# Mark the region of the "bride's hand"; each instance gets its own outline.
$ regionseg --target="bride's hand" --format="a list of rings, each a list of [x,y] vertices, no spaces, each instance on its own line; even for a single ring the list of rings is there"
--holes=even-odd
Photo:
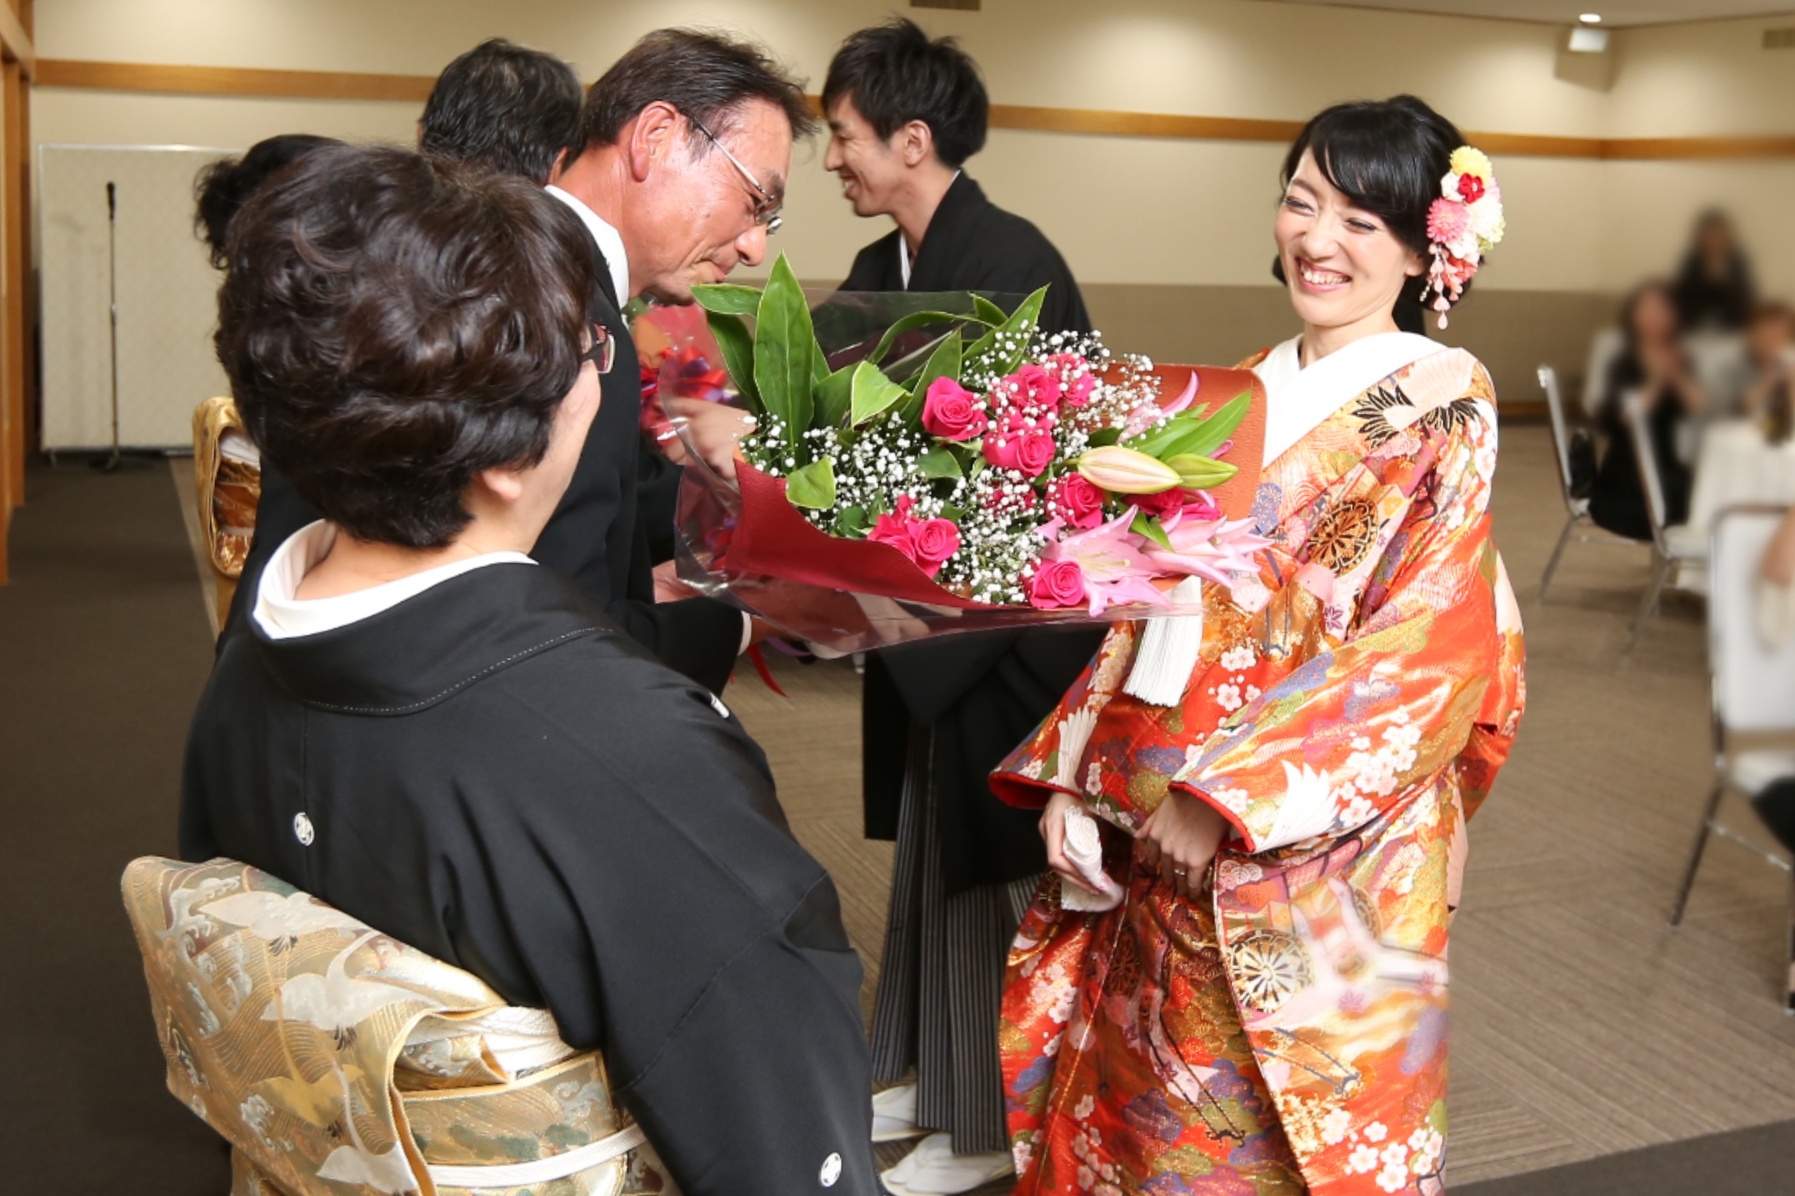
[[[1229,829],[1226,819],[1209,802],[1173,789],[1141,828],[1137,836],[1137,850],[1144,865],[1159,872],[1167,886],[1188,899],[1196,898],[1202,889],[1205,875]]]
[[[1039,830],[1046,844],[1049,867],[1065,882],[1093,894],[1097,892],[1078,872],[1065,855],[1065,811],[1080,806],[1078,798],[1063,792],[1056,792],[1047,805],[1039,824]]]

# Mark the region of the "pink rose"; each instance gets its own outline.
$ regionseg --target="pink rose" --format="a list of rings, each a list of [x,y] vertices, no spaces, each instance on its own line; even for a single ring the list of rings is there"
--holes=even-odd
[[[1087,598],[1083,571],[1075,561],[1069,559],[1041,560],[1029,585],[1029,602],[1037,608],[1049,609],[1082,605]]]
[[[1082,529],[1094,528],[1103,520],[1103,493],[1080,474],[1068,473],[1056,480],[1049,489],[1048,498],[1050,514],[1064,521],[1067,525]]]
[[[879,515],[865,539],[872,542],[888,544],[898,549],[911,559],[916,560],[912,531],[915,521],[908,516],[914,501],[907,495],[898,497],[896,513]]]
[[[994,466],[1017,471],[1030,478],[1040,476],[1057,454],[1058,448],[1044,420],[1028,419],[1012,411],[998,428],[988,433],[983,443],[983,455]]]
[[[1126,495],[1126,501],[1150,516],[1164,518],[1182,509],[1185,499],[1190,492],[1174,487],[1165,491],[1152,494]]]
[[[1075,354],[1063,353],[1053,355],[1047,359],[1047,365],[1056,371],[1061,381],[1062,392],[1061,399],[1063,405],[1076,408],[1086,404],[1095,384],[1087,360]]]
[[[956,525],[947,519],[937,518],[912,523],[911,534],[914,561],[932,578],[938,573],[943,563],[957,552],[962,542]]]
[[[961,442],[975,438],[986,431],[989,421],[978,398],[950,377],[934,379],[927,390],[921,420],[923,426],[930,434],[945,440]]]

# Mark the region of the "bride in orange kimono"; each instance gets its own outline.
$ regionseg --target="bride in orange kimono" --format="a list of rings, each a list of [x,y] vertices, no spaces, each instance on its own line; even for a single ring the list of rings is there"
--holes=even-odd
[[[1444,1191],[1448,930],[1465,856],[1465,823],[1487,794],[1514,738],[1524,698],[1520,619],[1491,535],[1488,504],[1498,441],[1492,384],[1476,358],[1408,331],[1429,305],[1444,315],[1502,229],[1500,196],[1487,159],[1419,99],[1330,108],[1312,121],[1290,150],[1276,231],[1280,263],[1303,334],[1248,361],[1267,391],[1265,465],[1252,518],[1268,541],[1257,573],[1205,588],[1202,626],[1170,673],[1151,624],[1119,624],[1059,707],[992,777],[1005,801],[1039,808],[1053,868],[1022,924],[1010,955],[1000,1041],[1019,1196],[1053,1193],[1250,1196]],[[1088,882],[1098,824],[1103,865],[1123,895],[1105,900]]]

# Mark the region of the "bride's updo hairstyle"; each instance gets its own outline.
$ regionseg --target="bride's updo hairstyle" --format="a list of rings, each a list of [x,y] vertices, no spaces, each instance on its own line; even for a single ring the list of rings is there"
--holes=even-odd
[[[1433,202],[1441,196],[1441,180],[1450,172],[1452,153],[1466,142],[1455,125],[1415,96],[1401,95],[1387,100],[1350,102],[1330,107],[1311,119],[1289,148],[1281,173],[1280,186],[1287,188],[1305,153],[1310,151],[1327,180],[1355,206],[1380,218],[1397,239],[1420,256],[1424,266],[1432,260],[1427,218]],[[1402,288],[1393,313],[1402,331],[1424,332],[1426,273]],[[1273,269],[1280,283],[1287,281],[1280,262]]]

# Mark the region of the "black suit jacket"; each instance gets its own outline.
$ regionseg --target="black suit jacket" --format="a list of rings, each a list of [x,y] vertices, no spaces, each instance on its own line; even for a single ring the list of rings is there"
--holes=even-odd
[[[640,372],[637,355],[602,253],[593,245],[598,283],[590,302],[590,314],[618,343],[612,370],[602,379],[602,398],[570,485],[531,554],[537,561],[570,577],[625,631],[671,667],[718,693],[724,688],[739,651],[743,628],[742,613],[718,601],[701,598],[660,605],[654,602],[652,537],[670,541],[672,530],[648,524],[670,518],[670,506],[656,502],[649,511],[639,510],[638,491],[646,482],[657,495],[678,483],[671,462],[643,451],[639,432]],[[257,578],[274,550],[292,534],[320,516],[279,474],[264,468],[255,537],[227,625],[234,626],[252,607]]]
[[[944,882],[950,894],[978,884],[1003,882],[1041,872],[1047,864],[1035,813],[1004,806],[989,792],[988,774],[1050,712],[1095,653],[1104,629],[1072,628],[964,634],[885,650],[868,658],[863,705],[863,775],[866,834],[872,838],[895,838],[909,727],[929,727],[933,738],[933,770]],[[1048,331],[1088,332],[1092,325],[1076,282],[1062,256],[1033,224],[990,203],[973,179],[961,172],[936,210],[918,251],[908,289],[914,291],[979,291],[1022,296],[1049,285],[1039,326]],[[898,232],[894,231],[860,251],[843,291],[903,291]]]

